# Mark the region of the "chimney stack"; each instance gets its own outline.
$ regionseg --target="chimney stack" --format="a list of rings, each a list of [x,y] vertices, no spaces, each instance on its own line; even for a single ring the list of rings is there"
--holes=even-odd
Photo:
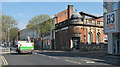
[[[73,13],[73,5],[68,5],[68,20],[70,18],[72,13]]]

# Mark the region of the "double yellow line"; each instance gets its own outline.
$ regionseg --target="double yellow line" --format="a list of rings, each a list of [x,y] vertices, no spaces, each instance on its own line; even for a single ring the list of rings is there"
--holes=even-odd
[[[8,63],[3,55],[2,57],[1,55],[1,58],[3,62],[4,65],[8,65]]]

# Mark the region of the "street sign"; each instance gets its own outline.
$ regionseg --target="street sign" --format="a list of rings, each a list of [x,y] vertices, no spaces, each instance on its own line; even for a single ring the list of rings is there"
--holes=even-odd
[[[116,32],[116,11],[109,13],[105,15],[105,32]]]

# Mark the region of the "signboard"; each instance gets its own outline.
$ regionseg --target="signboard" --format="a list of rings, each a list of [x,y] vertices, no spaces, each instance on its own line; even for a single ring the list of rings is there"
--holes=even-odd
[[[116,30],[116,11],[114,12],[112,12],[105,15],[105,32],[115,32]]]

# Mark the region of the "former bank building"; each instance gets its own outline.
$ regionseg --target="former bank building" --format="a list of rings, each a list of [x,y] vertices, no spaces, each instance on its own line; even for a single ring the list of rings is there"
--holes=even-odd
[[[68,5],[68,8],[65,10],[55,15],[55,39],[56,49],[60,49],[60,50],[64,49],[62,50],[77,49],[75,50],[79,49],[81,43],[82,44],[87,45],[91,45],[93,44],[98,45],[102,43],[106,43],[107,41],[107,34],[104,34],[103,27],[103,21],[102,16],[98,17],[84,12],[79,12],[78,14],[76,10],[76,12],[73,11],[73,5]],[[85,17],[88,16],[87,18]],[[74,48],[75,47],[77,48]]]

